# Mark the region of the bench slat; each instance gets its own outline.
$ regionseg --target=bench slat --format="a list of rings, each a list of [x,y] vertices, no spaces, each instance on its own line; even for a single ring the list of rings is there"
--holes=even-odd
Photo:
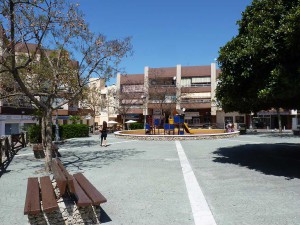
[[[24,215],[35,215],[40,213],[41,211],[40,201],[39,188],[38,178],[36,177],[30,177],[29,179],[28,177],[27,190],[25,204],[24,211]]]
[[[67,180],[67,185],[70,192],[73,193],[75,192],[74,185],[74,177],[71,175],[69,173],[66,169],[62,163],[60,159],[53,159],[53,161],[55,161],[62,171],[65,176]]]
[[[56,161],[52,160],[52,169],[53,175],[56,181],[58,187],[60,191],[60,195],[62,196],[66,194],[67,180],[65,176],[62,171],[58,165]]]
[[[107,199],[94,187],[82,173],[78,173],[73,175],[76,180],[82,188],[92,201],[93,203],[93,205],[99,205],[102,203],[108,202],[107,201]]]
[[[59,209],[56,199],[53,187],[49,176],[45,176],[40,178],[41,190],[42,199],[43,207],[43,211],[47,212],[51,212],[57,209]]]
[[[92,205],[92,202],[86,194],[82,189],[81,187],[76,180],[77,179],[73,179],[74,185],[74,192],[73,194],[75,195],[76,201],[77,206],[82,207]]]

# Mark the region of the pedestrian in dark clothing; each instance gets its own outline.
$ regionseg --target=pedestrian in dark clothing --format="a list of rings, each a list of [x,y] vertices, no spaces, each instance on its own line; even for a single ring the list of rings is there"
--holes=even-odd
[[[106,147],[107,145],[106,139],[107,137],[107,122],[105,121],[103,121],[102,129],[100,130],[101,134],[101,142],[100,146],[102,146]]]

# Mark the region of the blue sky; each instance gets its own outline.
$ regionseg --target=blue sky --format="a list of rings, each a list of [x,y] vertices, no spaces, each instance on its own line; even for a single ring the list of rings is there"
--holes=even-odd
[[[217,58],[219,49],[236,35],[238,30],[236,23],[241,17],[241,13],[245,10],[246,6],[251,4],[252,0],[216,0],[212,1],[190,0],[181,1],[175,0],[150,0],[146,1],[140,0],[79,0],[81,10],[85,13],[87,21],[94,32],[98,32],[103,34],[110,38],[120,38],[130,36],[132,37],[134,55],[122,61],[122,65],[128,74],[143,73],[145,66],[154,67],[172,67],[178,64],[185,66],[208,65]],[[115,83],[113,78],[109,83]]]

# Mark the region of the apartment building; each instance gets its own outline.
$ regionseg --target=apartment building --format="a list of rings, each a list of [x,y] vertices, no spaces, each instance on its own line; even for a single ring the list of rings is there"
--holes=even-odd
[[[22,96],[13,100],[0,99],[0,136],[14,134],[19,133],[26,130],[30,125],[38,123],[38,119],[35,115],[36,110],[26,96]],[[79,115],[81,118],[81,123],[86,124],[92,124],[94,123],[88,115],[90,111],[88,109],[80,108],[79,103],[74,101],[68,104],[53,112],[53,116],[52,120],[53,124],[57,123],[61,124],[65,124],[70,123],[69,119],[71,115]],[[18,43],[16,46],[16,55],[27,54],[36,50],[37,46],[36,44],[29,44]],[[6,43],[8,43],[2,26],[0,24],[0,66],[1,68],[1,63],[5,56],[5,51],[7,48]],[[56,99],[55,104],[56,104],[62,99]],[[38,53],[37,58],[40,57]]]
[[[90,84],[89,86],[90,90],[90,94],[89,98],[90,98],[93,105],[91,108],[93,108],[94,116],[94,125],[97,127],[102,125],[104,121],[108,122],[109,121],[114,121],[117,119],[116,108],[118,104],[116,100],[116,85],[112,85],[108,86],[106,84],[106,80],[103,78],[90,78]]]
[[[177,114],[184,114],[185,121],[191,127],[204,127],[211,126],[223,128],[227,122],[236,123],[246,123],[247,118],[245,114],[233,113],[227,114],[218,109],[215,103],[215,91],[217,82],[217,78],[220,72],[216,67],[215,62],[210,65],[204,66],[184,66],[178,65],[174,67],[160,68],[153,68],[145,67],[143,74],[122,75],[118,73],[117,80],[117,88],[122,96],[120,104],[128,107],[128,111],[126,115],[126,119],[135,119],[143,122],[146,118],[145,122],[150,123],[155,119],[161,119],[162,123],[167,121],[170,116]]]

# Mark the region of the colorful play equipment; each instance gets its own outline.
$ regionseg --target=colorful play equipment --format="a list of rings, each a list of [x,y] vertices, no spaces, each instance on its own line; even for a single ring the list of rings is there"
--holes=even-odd
[[[163,129],[164,135],[168,134],[169,135],[175,135],[175,130],[177,131],[177,135],[184,135],[185,133],[189,134],[193,134],[193,133],[188,126],[188,124],[184,122],[184,115],[177,114],[172,117],[168,119],[168,123],[162,123],[165,121],[162,119],[155,119],[152,122],[152,118],[147,119],[147,123],[145,125],[145,134],[160,134],[160,129],[164,128]]]
[[[163,127],[164,135],[168,134],[169,135],[175,135],[175,129],[177,129],[177,135],[184,135],[184,131],[185,129],[187,133],[191,133],[188,128],[187,125],[184,124],[184,120],[183,115],[176,115],[172,118],[168,118],[168,123],[162,123],[162,120],[160,119],[155,119],[152,125],[152,127],[148,122],[145,126],[145,134],[160,134],[160,129],[162,129]]]
[[[186,123],[183,124],[184,130],[187,132],[185,133],[194,134],[194,132],[192,132],[188,126],[188,124]]]

